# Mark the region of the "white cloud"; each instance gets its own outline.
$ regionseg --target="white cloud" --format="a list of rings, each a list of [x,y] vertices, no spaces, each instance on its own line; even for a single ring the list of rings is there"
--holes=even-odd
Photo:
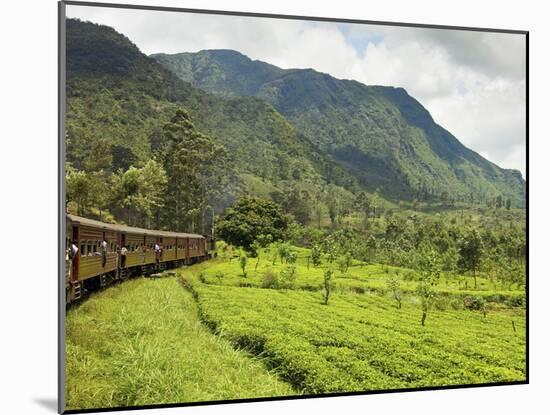
[[[354,24],[350,25],[277,19],[238,17],[89,7],[85,6],[67,6],[68,17],[76,17],[111,26],[128,37],[146,54],[161,52],[172,53],[187,51],[194,52],[205,49],[235,49],[254,59],[262,60],[283,68],[312,68],[339,78],[354,79],[367,84],[402,86],[429,110],[436,121],[456,136],[466,145],[502,167],[519,169],[525,175],[525,50],[524,37],[520,35],[464,31],[455,31]]]

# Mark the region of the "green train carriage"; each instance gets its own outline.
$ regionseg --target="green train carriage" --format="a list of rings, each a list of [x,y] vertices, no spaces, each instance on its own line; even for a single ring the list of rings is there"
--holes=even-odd
[[[66,303],[70,303],[81,298],[86,291],[94,290],[134,275],[147,274],[161,270],[201,261],[212,257],[214,252],[207,250],[215,247],[211,238],[197,234],[152,230],[108,223],[68,214],[66,214],[66,265],[65,269]],[[79,250],[73,258],[69,255],[73,242]],[[160,246],[160,252],[155,252],[155,245]],[[122,247],[126,247],[126,255],[122,253]]]

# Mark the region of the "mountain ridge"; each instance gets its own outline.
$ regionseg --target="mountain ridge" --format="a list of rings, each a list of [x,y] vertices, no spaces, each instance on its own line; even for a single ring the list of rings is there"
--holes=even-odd
[[[223,98],[203,91],[182,80],[140,51],[127,37],[108,26],[68,18],[67,23],[67,160],[77,169],[89,170],[86,164],[92,153],[99,149],[105,152],[105,160],[114,160],[95,167],[114,171],[144,164],[152,155],[152,146],[162,139],[162,127],[179,108],[185,108],[200,131],[211,136],[226,147],[239,173],[250,179],[267,181],[275,185],[294,186],[298,180],[310,183],[322,181],[350,189],[356,189],[355,179],[344,172],[337,163],[318,149],[305,135],[301,134],[267,102],[252,96]]]
[[[311,69],[282,69],[268,63],[251,59],[239,52],[225,49],[175,54],[153,54],[152,57],[179,77],[208,92],[223,96],[255,96],[271,104],[316,145],[325,151],[372,190],[379,189],[392,197],[409,199],[420,196],[427,189],[439,194],[447,192],[465,200],[470,199],[482,200],[500,195],[512,198],[517,205],[525,204],[525,182],[517,170],[501,168],[465,146],[447,130],[436,123],[428,110],[402,88],[363,85],[359,81],[338,79]]]

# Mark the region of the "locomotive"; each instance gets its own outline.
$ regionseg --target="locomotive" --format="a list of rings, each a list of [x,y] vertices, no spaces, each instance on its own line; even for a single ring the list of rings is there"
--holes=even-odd
[[[114,282],[126,279],[134,275],[145,275],[171,268],[195,263],[211,258],[215,255],[215,240],[205,235],[145,229],[123,225],[111,224],[66,213],[65,269],[66,305],[82,298],[86,292],[98,289]]]

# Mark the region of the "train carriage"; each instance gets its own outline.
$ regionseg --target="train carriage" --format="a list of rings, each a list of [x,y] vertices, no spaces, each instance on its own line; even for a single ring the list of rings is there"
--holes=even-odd
[[[67,291],[66,298],[67,304],[82,297],[83,292],[101,287],[115,280],[121,279],[132,275],[149,273],[157,270],[197,262],[209,258],[205,236],[201,235],[163,231],[158,231],[106,223],[73,215],[67,214],[66,243],[66,259],[65,278]],[[76,255],[70,255],[72,243],[79,249]],[[156,243],[161,248],[160,252],[155,252]]]
[[[173,235],[163,232],[161,235],[161,262],[170,262],[176,260],[176,239],[175,235]]]

